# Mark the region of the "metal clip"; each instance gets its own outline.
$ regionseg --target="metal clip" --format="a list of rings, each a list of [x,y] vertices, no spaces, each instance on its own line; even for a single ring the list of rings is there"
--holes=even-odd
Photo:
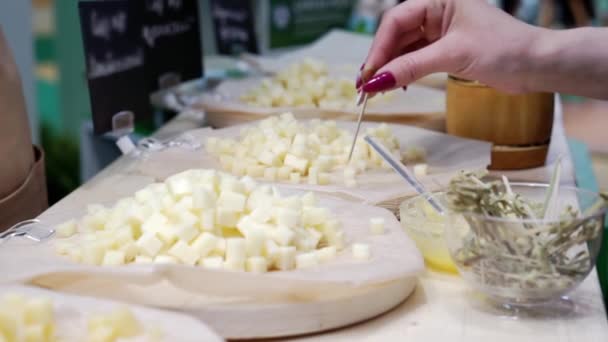
[[[5,231],[0,234],[0,244],[5,242],[10,239],[16,237],[23,237],[27,238],[36,242],[40,242],[52,236],[55,232],[55,229],[49,228],[42,224],[40,220],[36,219],[32,219],[17,223]]]

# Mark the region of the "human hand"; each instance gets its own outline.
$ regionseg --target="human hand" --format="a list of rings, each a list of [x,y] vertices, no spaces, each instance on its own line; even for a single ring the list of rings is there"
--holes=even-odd
[[[416,80],[434,72],[447,72],[456,76],[481,82],[507,92],[520,92],[528,89],[529,80],[532,76],[528,71],[534,62],[532,51],[540,33],[544,30],[521,22],[483,0],[408,0],[385,13],[365,63],[357,79],[357,88],[370,93],[382,92],[400,87],[404,87]]]

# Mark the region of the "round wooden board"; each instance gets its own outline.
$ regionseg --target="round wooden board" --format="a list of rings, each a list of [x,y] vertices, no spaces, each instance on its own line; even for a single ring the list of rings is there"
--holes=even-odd
[[[223,337],[227,339],[254,339],[283,337],[317,333],[358,323],[378,316],[396,307],[409,297],[416,287],[417,278],[413,277],[397,280],[371,288],[364,292],[339,298],[322,301],[305,301],[286,303],[273,303],[263,304],[257,303],[214,306],[207,306],[198,310],[183,312],[200,319],[210,326]]]

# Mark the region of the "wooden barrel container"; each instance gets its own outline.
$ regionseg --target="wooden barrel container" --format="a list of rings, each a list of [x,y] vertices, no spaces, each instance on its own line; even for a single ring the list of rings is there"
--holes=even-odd
[[[507,94],[475,81],[464,80],[450,75],[447,85],[447,98],[446,129],[449,134],[464,137],[488,141],[493,143],[491,169],[505,170],[522,169],[541,166],[545,163],[551,136],[553,121],[554,96],[550,93]]]

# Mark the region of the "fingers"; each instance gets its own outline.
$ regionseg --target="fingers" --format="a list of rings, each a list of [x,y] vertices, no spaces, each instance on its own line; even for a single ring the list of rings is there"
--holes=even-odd
[[[449,71],[454,63],[451,59],[452,53],[448,53],[449,43],[444,40],[440,40],[423,48],[404,55],[394,59],[383,67],[367,82],[362,87],[363,91],[372,93],[381,92],[408,85],[414,81],[423,77],[431,73],[442,71]]]
[[[442,26],[444,7],[443,3],[438,1],[433,1],[428,4],[426,11],[425,21],[423,26],[426,39],[429,42],[433,42],[437,40],[441,37],[442,31]]]
[[[396,42],[400,40],[401,35],[410,31],[419,30],[426,18],[426,7],[428,3],[436,0],[409,0],[393,8],[384,14],[366,61],[365,67],[362,71],[362,78],[365,80],[375,73],[376,70],[381,67],[393,58],[395,54],[395,49],[400,50],[401,46],[396,46]]]

